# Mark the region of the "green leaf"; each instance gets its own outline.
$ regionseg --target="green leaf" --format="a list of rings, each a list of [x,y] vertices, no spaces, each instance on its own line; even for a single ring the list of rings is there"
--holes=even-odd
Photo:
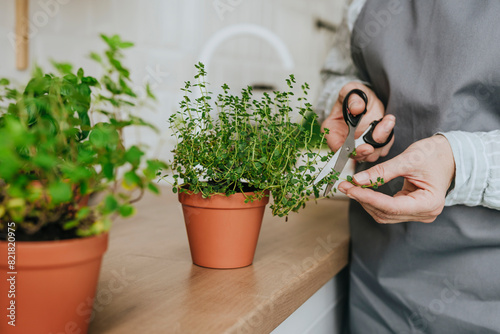
[[[106,146],[108,138],[109,137],[106,132],[99,128],[94,128],[94,129],[90,134],[89,139],[92,144],[96,147],[98,148],[102,148]]]
[[[33,163],[38,166],[45,169],[50,169],[56,166],[58,161],[56,157],[47,154],[42,152],[39,153],[33,157]]]
[[[155,194],[160,194],[160,190],[159,189],[155,184],[151,183],[149,183],[148,186],[148,190]]]
[[[102,163],[103,173],[104,175],[108,180],[112,180],[114,177],[114,165],[111,163],[104,163],[103,165]]]
[[[95,151],[88,147],[83,148],[83,147],[78,150],[77,158],[77,162],[80,163],[84,164],[88,164],[92,162],[96,153]]]
[[[100,55],[94,52],[91,52],[90,54],[90,58],[99,63],[102,63],[102,59]]]
[[[44,72],[42,68],[37,64],[35,64],[33,69],[32,72],[32,76],[33,78],[38,77],[42,77],[44,76]]]
[[[139,186],[143,183],[142,182],[139,176],[133,171],[129,171],[124,174],[124,179],[125,183],[129,186],[135,186],[135,185]]]
[[[0,147],[0,179],[9,180],[17,174],[19,173],[22,166],[22,162],[13,152],[6,148]],[[2,139],[0,135],[0,140]]]
[[[101,38],[105,41],[112,50],[115,50],[121,48],[128,48],[133,46],[135,45],[131,42],[122,41],[119,35],[108,36],[103,34],[100,34]]]
[[[153,92],[152,91],[151,87],[149,83],[147,83],[146,86],[146,92],[148,97],[154,100],[158,100],[157,99]]]
[[[136,167],[140,164],[141,160],[141,157],[145,154],[136,146],[131,146],[127,151],[125,155],[125,159],[131,164],[135,167]]]
[[[76,220],[72,220],[70,221],[69,221],[63,224],[63,228],[64,230],[68,230],[78,227],[79,222]]]
[[[92,166],[88,167],[75,164],[65,163],[61,168],[65,174],[65,178],[71,179],[70,180],[74,183],[78,183],[82,181],[87,180],[92,177],[95,173],[95,169]]]
[[[51,59],[51,63],[58,72],[63,75],[72,73],[73,69],[73,65],[69,63],[59,62],[52,60]]]
[[[80,80],[84,78],[84,70],[81,68],[79,68],[77,72],[77,75]]]
[[[59,204],[61,203],[70,201],[72,197],[72,193],[70,185],[64,182],[60,181],[50,184],[48,190],[54,204]]]
[[[164,168],[168,168],[167,164],[161,161],[157,160],[148,160],[146,161],[147,167],[144,171],[144,175],[150,179],[151,179],[155,178],[158,174],[158,172]]]
[[[121,42],[117,45],[119,45],[119,47],[125,49],[125,48],[129,48],[134,46],[134,43],[130,42]]]
[[[117,210],[118,206],[119,206],[118,202],[114,196],[110,194],[105,198],[104,205],[104,212],[108,214]]]
[[[94,127],[89,136],[90,142],[97,148],[104,148],[115,149],[117,144],[119,143],[120,139],[119,135],[115,128],[114,128],[108,124],[104,123],[97,123]]]
[[[82,83],[87,84],[89,86],[95,86],[99,85],[99,83],[97,79],[93,77],[87,76],[82,78]]]
[[[128,204],[123,204],[125,205],[120,206],[119,211],[121,216],[124,217],[129,217],[135,214],[135,209],[132,205]]]
[[[32,95],[36,97],[45,94],[47,94],[50,86],[51,86],[52,80],[50,77],[46,76],[42,77],[36,77],[30,80],[25,89],[24,94],[27,96]]]

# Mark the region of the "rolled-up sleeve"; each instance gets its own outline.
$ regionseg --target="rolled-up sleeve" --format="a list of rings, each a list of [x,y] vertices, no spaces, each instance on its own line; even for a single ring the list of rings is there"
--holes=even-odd
[[[338,29],[334,39],[333,46],[328,55],[321,71],[323,86],[316,104],[315,110],[319,117],[319,121],[323,121],[329,114],[338,97],[339,92],[344,85],[352,81],[362,82],[356,74],[356,70],[351,57],[350,44],[351,34],[354,22],[358,16],[360,11],[366,0],[347,0],[344,12],[343,19]]]
[[[448,139],[452,149],[455,161],[456,169],[455,173],[454,188],[447,194],[445,205],[448,206],[460,204],[470,206],[475,206],[479,205],[495,209],[500,210],[500,149],[498,148],[500,143],[500,130],[488,132],[475,132],[473,133],[458,131],[439,133]]]

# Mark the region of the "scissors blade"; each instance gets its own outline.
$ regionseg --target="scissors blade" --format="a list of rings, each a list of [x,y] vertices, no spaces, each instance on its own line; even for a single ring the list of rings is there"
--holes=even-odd
[[[355,150],[354,131],[350,131],[348,135],[344,144],[335,154],[325,166],[316,179],[313,184],[315,184],[325,177],[325,176],[334,171],[340,174],[343,170],[351,154]],[[328,184],[324,192],[324,196],[328,195],[331,191],[337,180],[332,180],[331,184]]]
[[[319,174],[313,182],[313,185],[317,184],[329,174],[332,172],[333,168],[335,165],[341,152],[341,149],[339,149],[323,168]]]

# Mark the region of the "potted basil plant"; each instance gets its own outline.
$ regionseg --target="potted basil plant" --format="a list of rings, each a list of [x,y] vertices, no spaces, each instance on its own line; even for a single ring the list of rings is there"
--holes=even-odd
[[[32,78],[22,90],[17,90],[5,79],[0,80],[0,252],[0,271],[10,279],[0,279],[1,309],[9,313],[0,322],[0,333],[58,333],[68,331],[86,333],[92,310],[92,300],[95,295],[102,257],[107,247],[108,232],[115,216],[128,217],[134,214],[133,202],[139,199],[146,190],[157,193],[158,189],[154,182],[159,169],[165,166],[163,162],[145,159],[144,147],[137,145],[125,147],[122,130],[134,126],[153,126],[131,114],[141,100],[132,88],[129,70],[122,65],[123,49],[130,47],[132,43],[122,41],[119,36],[102,36],[108,48],[103,55],[93,53],[91,57],[103,66],[103,77],[98,79],[86,75],[83,69],[76,71],[68,63],[54,63],[59,74],[45,73],[39,68],[35,70]],[[88,205],[88,198],[99,193],[96,205]],[[147,86],[144,95],[154,98]]]
[[[314,115],[305,97],[309,88],[307,84],[301,86],[304,96],[294,99],[293,91],[295,80],[293,74],[286,80],[289,90],[284,92],[275,91],[272,95],[265,93],[261,99],[253,98],[251,86],[242,90],[241,95],[232,95],[227,85],[222,86],[223,93],[213,101],[205,80],[206,74],[203,63],[198,63],[195,83],[186,82],[183,90],[185,94],[178,110],[169,119],[171,130],[177,141],[171,166],[174,192],[178,192],[178,198],[182,204],[193,263],[212,268],[236,268],[250,265],[253,260],[265,206],[272,199],[270,207],[273,215],[283,217],[304,207],[309,198],[318,198],[321,187],[338,175],[331,175],[315,186],[311,184],[319,170],[315,167],[319,161],[326,161],[332,154],[319,155],[317,148],[326,142],[323,133],[319,139],[312,129],[302,126],[305,116]],[[197,92],[199,97],[193,97],[193,91]],[[294,103],[301,106],[293,108]]]

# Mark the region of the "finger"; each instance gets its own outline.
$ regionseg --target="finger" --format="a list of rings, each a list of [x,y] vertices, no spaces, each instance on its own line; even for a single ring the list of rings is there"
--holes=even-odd
[[[392,197],[371,189],[354,186],[348,188],[346,192],[347,196],[359,202],[364,205],[368,205],[374,208],[375,210],[380,212],[378,215],[385,218],[399,216],[404,218],[414,215],[418,212],[427,211],[425,203],[428,201],[422,199],[422,194],[418,194],[424,190],[418,190],[406,196],[402,196]]]
[[[384,179],[385,183],[399,176],[405,176],[407,170],[403,168],[406,164],[401,163],[401,155],[392,159],[374,166],[364,171],[358,173],[353,176],[355,182],[360,185],[368,185],[372,182],[377,180],[379,177]]]
[[[349,182],[345,181],[338,185],[338,190],[346,194],[350,198],[359,202],[368,214],[369,213],[373,218],[376,222],[383,224],[394,223],[399,222],[398,219],[405,219],[405,217],[399,216],[395,216],[386,213],[382,210],[372,204],[372,201],[365,201],[363,196],[356,197],[355,194],[358,190],[365,190],[369,193],[373,193],[373,190],[359,188]]]
[[[362,161],[373,162],[377,161],[380,157],[384,157],[388,154],[394,142],[394,135],[390,142],[381,148],[374,149],[372,145],[367,144],[363,144],[356,148],[356,156],[352,157],[357,161]]]
[[[393,197],[364,188],[357,187],[349,182],[345,181],[339,184],[338,189],[350,198],[359,202],[363,207],[378,223],[385,224],[390,224],[411,221],[418,221],[426,223],[433,222],[440,212],[439,205],[432,205],[429,200],[428,193],[422,190],[411,192],[407,190],[402,190]]]
[[[359,202],[363,207],[378,223],[389,224],[410,221],[419,221],[425,223],[432,223],[441,212],[445,201],[440,202],[431,192],[414,187],[411,183],[405,181],[406,186],[393,197],[365,188],[358,187],[348,182],[344,181],[339,185],[338,189],[343,192],[350,198]]]
[[[348,105],[348,110],[351,114],[356,115],[360,114],[361,113],[366,109],[366,105],[364,101],[361,97],[356,94],[352,94],[349,96]]]
[[[394,134],[391,140],[389,143],[381,148],[380,149],[380,156],[386,156],[389,152],[391,148],[394,143],[395,137],[395,135]]]
[[[374,153],[375,151],[374,147],[369,144],[363,144],[356,147],[356,156],[354,157],[361,157],[365,158],[370,155]]]
[[[360,202],[360,204],[364,209],[377,223],[382,224],[391,224],[415,220],[411,218],[413,217],[403,216],[399,215],[395,216],[385,214],[385,213],[369,204]]]
[[[411,221],[418,221],[428,223],[433,221],[441,213],[444,206],[444,199],[427,190],[420,189],[410,192],[406,195],[402,195],[395,197],[388,196],[380,192],[376,192],[371,189],[353,186],[347,190],[346,195],[364,205],[371,206],[376,211],[376,215],[380,218],[387,221],[393,220],[394,222]]]
[[[340,120],[331,118],[327,118],[322,125],[322,129],[326,128],[329,129],[328,134],[325,135],[325,137],[329,146],[333,151],[337,151],[343,144],[348,134],[348,130],[347,126],[343,120],[344,119]]]
[[[384,116],[380,123],[378,123],[373,132],[372,136],[376,143],[384,143],[388,138],[395,125],[396,120],[394,115],[389,114]]]
[[[405,222],[414,221],[418,221],[424,223],[430,223],[434,221],[439,213],[430,212],[422,213],[407,215],[397,214],[399,215],[393,215],[387,214],[382,211],[367,204],[360,203],[365,210],[372,216],[375,221],[381,224],[391,224]]]
[[[345,97],[350,91],[354,89],[358,89],[362,90],[367,87],[366,86],[358,82],[350,82],[348,83],[342,87],[339,93],[338,102],[340,102],[340,104],[342,104]]]
[[[355,187],[354,185],[347,181],[342,181],[338,186],[338,190],[345,194],[347,191],[353,187]]]
[[[365,109],[365,104],[363,100],[356,94],[352,94],[349,98],[348,104],[349,110],[353,115],[361,114]],[[342,105],[345,98],[350,91],[354,89],[360,89],[366,93],[366,86],[360,83],[356,82],[350,82],[342,87],[339,93],[338,102]]]

